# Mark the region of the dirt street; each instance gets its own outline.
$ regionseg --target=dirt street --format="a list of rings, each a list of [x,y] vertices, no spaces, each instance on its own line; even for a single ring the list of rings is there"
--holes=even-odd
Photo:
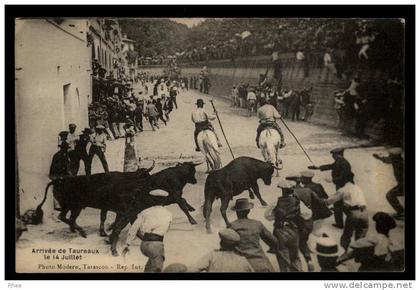
[[[83,262],[94,265],[110,265],[109,271],[139,272],[138,268],[131,265],[145,266],[146,259],[139,251],[140,240],[136,240],[126,258],[111,256],[108,246],[98,234],[99,220],[99,210],[85,209],[79,217],[78,224],[85,228],[88,235],[86,239],[70,232],[67,225],[56,220],[57,213],[46,217],[46,223],[38,226],[29,226],[29,231],[24,233],[17,244],[17,260],[24,259],[32,249],[37,247],[92,248],[99,249],[100,255],[85,255]],[[195,107],[195,102],[198,97],[204,98],[206,111],[212,112],[209,96],[205,96],[196,91],[186,91],[177,97],[178,109],[173,110],[167,127],[160,123],[160,130],[152,132],[149,123],[144,119],[145,131],[136,136],[137,155],[141,157],[147,165],[152,160],[156,160],[156,166],[152,173],[173,165],[178,161],[203,159],[201,153],[194,151],[193,133],[194,126],[191,120],[191,112]],[[165,237],[166,265],[176,262],[181,262],[189,266],[210,250],[218,248],[218,239],[217,231],[225,226],[219,211],[220,201],[214,203],[212,215],[213,234],[206,234],[201,206],[204,200],[204,189],[206,164],[197,167],[197,185],[186,185],[183,197],[197,209],[193,214],[199,225],[190,225],[186,217],[176,205],[168,206],[175,218],[169,232]],[[346,150],[344,155],[349,161],[355,174],[355,182],[365,191],[370,218],[377,211],[393,212],[385,198],[385,194],[395,183],[391,166],[382,163],[372,157],[372,153],[385,152],[383,147]],[[214,101],[235,156],[249,156],[262,159],[262,155],[255,144],[255,137],[258,121],[256,117],[247,117],[243,110],[232,108],[227,100],[215,98]],[[360,140],[342,136],[336,129],[300,122],[288,121],[288,125],[307,150],[316,165],[333,162],[329,150],[337,147],[365,144]],[[290,134],[282,126],[287,146],[281,150],[284,168],[280,173],[280,177],[273,177],[271,186],[266,186],[260,181],[260,190],[265,200],[270,204],[274,204],[279,194],[277,183],[287,174],[304,170],[310,164]],[[124,140],[109,141],[107,156],[110,169],[122,171],[124,148]],[[335,193],[330,172],[315,171],[314,180],[323,184],[329,194]],[[272,223],[264,219],[264,209],[255,198],[255,206],[249,217],[260,220],[272,231]],[[403,222],[399,220],[397,229],[393,230],[391,238],[398,249],[403,247]],[[222,154],[223,165],[229,163],[232,159],[217,122],[212,121],[223,143]],[[325,222],[325,232],[338,241],[342,231],[332,227],[333,216]],[[38,271],[38,261],[28,260],[20,271]],[[121,253],[127,229],[120,236],[119,250]],[[96,157],[93,166],[95,172],[103,171]],[[277,270],[278,266],[274,255],[267,254]],[[235,220],[235,212],[228,210],[228,219]],[[348,270],[355,270],[357,266],[348,262]],[[110,224],[114,215],[109,212],[107,224]],[[245,191],[242,195],[236,197],[249,197]],[[368,231],[376,231],[372,225]],[[116,265],[127,265],[127,269]],[[92,270],[103,272],[105,270]]]

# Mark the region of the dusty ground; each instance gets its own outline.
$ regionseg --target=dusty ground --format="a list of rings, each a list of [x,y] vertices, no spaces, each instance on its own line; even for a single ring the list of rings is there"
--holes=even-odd
[[[82,264],[91,265],[107,265],[108,269],[88,271],[111,272],[120,271],[139,272],[146,262],[145,257],[139,252],[139,239],[132,245],[130,253],[125,257],[112,257],[108,246],[98,234],[99,211],[94,209],[85,209],[78,219],[79,225],[83,226],[89,235],[86,239],[70,232],[67,226],[56,219],[57,213],[51,210],[46,214],[44,225],[29,226],[29,231],[24,233],[17,244],[17,258],[18,270],[23,272],[42,271],[62,272],[63,270],[52,269],[46,270],[43,266],[60,263],[73,265],[78,264],[79,269],[69,271],[84,271]],[[190,118],[190,114],[198,97],[202,97],[206,103],[205,108],[211,113],[210,98],[195,91],[188,91],[177,97],[179,108],[172,113],[170,121],[166,127],[162,124],[160,130],[154,132],[150,130],[149,124],[145,122],[145,131],[136,137],[137,154],[144,159],[156,160],[157,164],[153,173],[185,159],[201,159],[202,155],[194,151],[193,138],[193,125]],[[178,207],[174,205],[168,206],[174,216],[174,221],[165,239],[166,263],[181,262],[188,265],[193,263],[210,250],[218,248],[218,230],[224,227],[219,210],[220,202],[215,202],[212,215],[213,234],[207,234],[204,227],[201,206],[203,199],[206,165],[197,166],[198,184],[185,186],[184,196],[197,210],[192,214],[199,224],[192,226]],[[374,148],[354,149],[345,152],[345,156],[351,163],[357,184],[364,190],[367,200],[370,217],[377,211],[394,212],[385,199],[385,194],[395,183],[391,166],[382,163],[372,157],[372,153],[384,152],[383,146]],[[228,139],[236,156],[250,156],[262,159],[261,153],[255,146],[255,132],[257,125],[257,117],[247,117],[244,111],[232,108],[226,100],[214,99]],[[332,148],[362,144],[360,140],[344,137],[337,130],[302,122],[289,122],[288,125],[307,150],[316,165],[333,162],[329,152]],[[273,205],[280,193],[276,185],[287,174],[303,170],[310,164],[290,134],[284,129],[287,146],[282,152],[284,168],[280,173],[280,177],[273,177],[272,186],[266,186],[260,183],[260,189],[265,200]],[[99,254],[84,254],[81,261],[67,260],[44,260],[42,254],[31,254],[34,248],[80,248],[99,249]],[[110,169],[122,171],[124,150],[124,141],[120,139],[109,143],[107,154]],[[330,195],[334,191],[329,172],[317,171],[314,180],[322,183]],[[403,248],[403,222],[399,221],[396,229],[392,231],[392,238],[396,248]],[[251,212],[250,217],[260,220],[271,230],[273,225],[262,217],[265,209],[255,200],[256,206]],[[325,232],[338,241],[342,232],[332,227],[333,216],[325,222]],[[221,157],[224,165],[232,160],[225,141]],[[95,157],[93,167],[95,172],[103,171],[99,162]],[[119,248],[121,252],[127,229],[121,234]],[[348,270],[356,270],[358,266],[349,261]],[[278,268],[275,256],[268,254],[274,265]],[[235,216],[234,212],[228,211],[229,220],[234,220]],[[222,138],[219,126],[215,120],[213,124]],[[108,224],[112,221],[113,214],[109,213]],[[370,233],[375,231],[371,220]],[[248,197],[248,193],[243,193],[240,197]],[[52,205],[52,201],[46,204]]]

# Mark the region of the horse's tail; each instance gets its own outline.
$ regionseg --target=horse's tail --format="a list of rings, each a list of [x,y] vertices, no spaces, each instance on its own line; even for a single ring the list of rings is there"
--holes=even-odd
[[[267,129],[262,132],[261,133],[259,143],[260,147],[263,152],[264,157],[266,162],[271,162],[272,164],[276,164],[277,160],[278,149],[279,149],[281,141],[280,136],[276,130],[272,129]]]
[[[211,164],[212,165],[212,169],[218,169],[222,167],[216,136],[214,132],[209,133],[209,130],[205,130],[202,134],[202,140],[201,138],[203,153]]]

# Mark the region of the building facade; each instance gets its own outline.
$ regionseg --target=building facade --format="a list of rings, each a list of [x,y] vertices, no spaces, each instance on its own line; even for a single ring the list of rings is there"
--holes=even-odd
[[[124,75],[125,69],[120,60],[123,56],[123,48],[122,36],[118,21],[110,19],[78,19],[53,18],[49,19],[17,19],[15,23],[15,65],[16,77],[15,81],[16,121],[16,145],[18,162],[20,202],[21,212],[34,207],[42,198],[46,185],[49,181],[48,176],[50,164],[53,155],[58,149],[57,144],[58,132],[68,129],[69,122],[77,125],[76,133],[80,133],[85,127],[89,127],[88,112],[89,105],[93,102],[95,92],[94,85],[100,79],[121,79]],[[98,66],[103,77],[98,76]]]

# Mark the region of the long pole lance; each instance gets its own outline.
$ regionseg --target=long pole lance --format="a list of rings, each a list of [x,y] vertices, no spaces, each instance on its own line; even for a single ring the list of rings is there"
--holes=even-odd
[[[291,135],[293,136],[297,143],[300,147],[308,159],[313,165],[315,163],[312,161],[310,157],[301,144],[297,138],[290,129],[287,125],[283,119],[284,118],[280,118],[280,119]]]
[[[213,100],[210,100],[211,103],[217,118],[219,124],[223,135],[225,139],[231,154],[233,159],[235,159],[233,152],[226,136],[220,119],[217,111],[214,105]]]

